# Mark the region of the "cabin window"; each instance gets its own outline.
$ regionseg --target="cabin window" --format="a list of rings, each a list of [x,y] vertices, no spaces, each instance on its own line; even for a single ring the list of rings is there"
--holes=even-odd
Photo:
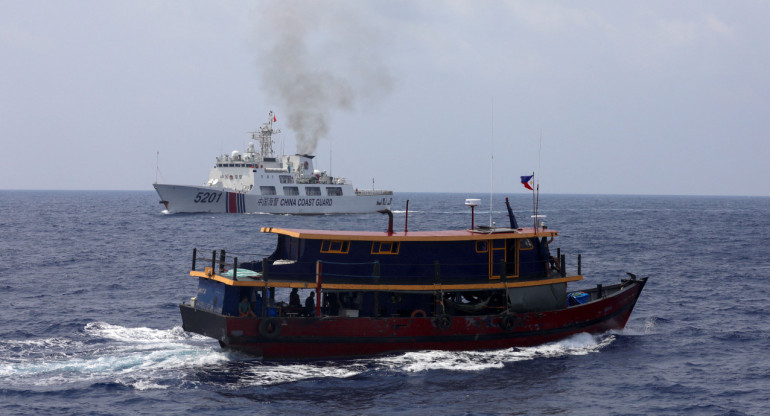
[[[350,243],[349,241],[329,240],[322,240],[320,252],[325,253],[331,253],[348,254],[349,250]]]
[[[320,188],[318,187],[306,187],[305,190],[307,196],[320,196],[321,194]]]
[[[285,186],[283,187],[284,195],[289,195],[294,196],[299,195],[299,192],[298,187],[294,186]]]
[[[475,251],[478,253],[484,253],[488,251],[487,242],[486,240],[477,240],[475,244]]]
[[[281,184],[290,184],[294,183],[294,181],[293,176],[289,175],[279,175],[279,180]]]
[[[533,247],[532,242],[528,239],[522,239],[521,241],[520,239],[519,245],[521,250],[529,250],[533,249]]]
[[[260,186],[260,189],[261,195],[276,195],[276,190],[274,186]]]
[[[327,195],[330,196],[341,196],[343,195],[341,187],[328,187],[326,188],[327,192]]]
[[[519,247],[522,240],[517,241],[515,240],[508,240],[506,251],[507,251],[506,258],[506,276],[509,278],[517,278],[519,275]]]
[[[398,254],[400,247],[400,243],[396,241],[397,242],[387,242],[389,241],[377,242],[376,241],[372,243],[372,247],[371,254]]]

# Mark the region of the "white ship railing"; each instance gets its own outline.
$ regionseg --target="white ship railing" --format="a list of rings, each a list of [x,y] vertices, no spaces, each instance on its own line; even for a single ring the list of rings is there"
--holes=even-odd
[[[381,195],[391,195],[394,193],[390,190],[382,190],[374,189],[370,190],[362,189],[357,189],[356,191],[356,195],[364,196]]]

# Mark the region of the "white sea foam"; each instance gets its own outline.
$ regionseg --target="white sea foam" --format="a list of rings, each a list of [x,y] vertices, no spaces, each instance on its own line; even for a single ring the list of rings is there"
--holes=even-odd
[[[179,327],[168,329],[132,328],[101,322],[91,322],[83,329],[88,338],[86,342],[57,338],[0,342],[0,351],[13,351],[16,355],[14,359],[0,358],[0,387],[6,383],[55,388],[79,383],[116,382],[140,390],[169,388],[163,381],[184,379],[190,370],[212,368],[232,362],[242,363],[241,370],[233,384],[235,388],[296,382],[309,379],[326,378],[348,378],[378,368],[399,372],[418,372],[434,370],[459,371],[477,371],[500,367],[519,361],[571,355],[582,355],[596,352],[613,341],[614,335],[595,337],[588,334],[579,334],[564,340],[539,346],[491,351],[426,351],[405,353],[401,355],[331,364],[324,362],[281,364],[265,363],[244,354],[224,352],[207,338],[186,333]],[[21,351],[29,350],[31,355],[25,356]]]
[[[138,389],[165,388],[155,380],[173,378],[168,374],[189,368],[203,367],[229,361],[228,356],[206,338],[186,334],[180,327],[164,330],[145,328],[129,328],[102,322],[94,322],[86,325],[85,332],[91,341],[106,339],[110,341],[85,343],[58,338],[2,342],[0,349],[14,351],[19,358],[13,359],[7,357],[0,360],[0,385],[8,382],[15,384],[52,387],[83,382],[118,382]]]
[[[316,363],[309,363],[305,364],[256,365],[250,367],[241,377],[237,387],[256,385],[269,385],[293,382],[309,379],[324,378],[348,378],[359,374],[365,371],[365,367],[354,364],[349,364],[341,366],[330,366],[326,364]]]
[[[240,388],[247,386],[280,384],[318,378],[349,378],[370,370],[372,366],[390,371],[413,373],[434,370],[459,371],[479,371],[494,368],[501,368],[507,364],[527,360],[575,355],[583,355],[596,352],[610,344],[616,337],[610,334],[597,337],[584,333],[556,342],[533,347],[488,351],[429,351],[411,352],[398,355],[371,359],[364,359],[332,365],[324,362],[296,364],[280,364],[256,363],[239,375],[240,379],[233,387]]]
[[[428,351],[412,352],[397,356],[382,358],[381,363],[390,369],[411,372],[434,370],[465,371],[475,371],[502,367],[507,363],[533,359],[541,357],[545,358],[572,355],[583,355],[598,351],[609,344],[614,340],[614,336],[610,335],[597,340],[593,335],[582,333],[560,341],[532,347],[487,351],[460,351],[456,352],[442,351]]]

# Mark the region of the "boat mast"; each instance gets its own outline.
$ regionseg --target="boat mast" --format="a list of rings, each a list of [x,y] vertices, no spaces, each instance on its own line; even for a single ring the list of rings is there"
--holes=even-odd
[[[264,160],[265,157],[274,157],[273,142],[272,135],[282,132],[278,129],[273,129],[273,123],[276,119],[272,109],[269,113],[268,122],[259,127],[258,131],[250,132],[252,135],[252,139],[256,139],[258,137],[260,144],[260,148],[261,156]]]
[[[490,192],[489,203],[490,207],[489,212],[489,227],[491,228],[493,224],[492,220],[493,190],[494,164],[494,98],[492,98],[491,109],[490,114]]]

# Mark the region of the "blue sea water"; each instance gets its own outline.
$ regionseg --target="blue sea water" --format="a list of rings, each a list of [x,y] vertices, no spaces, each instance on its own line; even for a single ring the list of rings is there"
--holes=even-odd
[[[234,215],[230,214],[163,215],[154,192],[0,191],[0,247],[0,414],[82,415],[87,414],[207,414],[518,415],[672,414],[719,415],[768,414],[770,383],[770,198],[542,195],[539,210],[562,236],[556,241],[573,269],[580,252],[585,280],[570,288],[616,283],[628,271],[651,277],[625,329],[594,336],[584,334],[542,346],[486,352],[419,352],[364,359],[314,362],[267,362],[245,355],[221,350],[215,340],[183,332],[177,305],[195,295],[197,282],[188,275],[192,248],[240,253],[240,259],[271,253],[276,237],[258,232],[261,226],[340,229],[384,230],[388,219],[380,214],[341,216]],[[476,212],[476,224],[507,224],[502,195],[495,195],[490,215],[488,195],[414,193],[395,196],[396,228],[403,228],[405,200],[410,199],[409,230],[468,228],[471,214],[463,204],[465,197],[480,197],[484,203]],[[532,201],[526,195],[513,195],[512,204],[522,225],[531,221]]]

